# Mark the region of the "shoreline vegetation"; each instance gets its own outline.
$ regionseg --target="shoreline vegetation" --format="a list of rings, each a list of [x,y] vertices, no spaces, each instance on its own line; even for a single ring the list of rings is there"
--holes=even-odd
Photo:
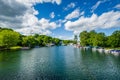
[[[118,30],[114,31],[111,35],[107,36],[106,37],[105,33],[99,32],[101,33],[98,33],[93,30],[89,32],[85,31],[81,32],[80,35],[80,42],[81,46],[96,46],[97,47],[98,46],[106,48],[119,48],[120,46],[120,30]]]
[[[120,55],[120,30],[118,30],[114,31],[111,35],[107,36],[103,33],[102,32],[98,33],[94,31],[96,30],[93,30],[88,32],[86,31],[81,32],[79,36],[80,38],[80,46],[78,43],[78,47],[82,47],[86,49],[86,48],[90,48],[94,51],[102,52],[106,53],[110,53],[116,55]],[[86,46],[88,47],[85,47]]]
[[[57,38],[53,38],[49,36],[36,34],[27,36],[23,35],[22,35],[19,33],[11,29],[5,28],[1,28],[0,26],[0,51],[3,50],[14,50],[25,49],[23,50],[28,49],[40,47],[44,47],[47,46],[45,47],[54,46],[66,45],[70,43],[74,43],[74,40],[62,40]]]
[[[22,35],[19,33],[11,29],[5,28],[0,28],[0,51],[3,50],[19,50],[21,49],[25,50],[33,48],[45,47],[46,45],[46,47],[53,46],[68,45],[70,44],[74,46],[74,45],[78,45],[79,47],[83,47],[87,46],[92,47],[98,47],[98,46],[105,49],[106,50],[120,50],[120,30],[117,30],[112,33],[112,35],[108,36],[107,36],[103,33],[98,33],[93,30],[89,32],[85,31],[81,32],[79,36],[80,40],[79,42],[78,39],[78,38],[75,34],[74,40],[62,40],[57,38],[53,38],[49,36],[36,34],[27,36]]]

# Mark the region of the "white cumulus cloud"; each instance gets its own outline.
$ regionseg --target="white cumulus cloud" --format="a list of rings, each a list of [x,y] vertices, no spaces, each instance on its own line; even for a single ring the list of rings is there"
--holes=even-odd
[[[73,8],[77,5],[75,3],[71,2],[71,3],[67,5],[64,9],[66,11],[70,9],[71,8]]]
[[[118,4],[113,8],[120,9],[120,4]]]
[[[79,9],[75,9],[75,10],[66,16],[65,19],[67,20],[75,18],[78,18],[80,15],[80,10]]]
[[[50,15],[51,18],[54,18],[55,17],[55,13],[53,12],[51,12]]]
[[[23,34],[29,35],[32,34],[36,33],[45,34],[49,34],[51,33],[50,30],[53,29],[57,28],[57,24],[55,22],[51,22],[50,20],[43,18],[39,19],[34,15],[38,15],[40,13],[36,10],[35,10],[33,6],[37,3],[41,3],[41,4],[46,2],[55,3],[59,5],[61,2],[61,0],[0,0],[0,11],[1,9],[0,14],[0,27],[4,27],[11,28]]]
[[[24,17],[26,17],[24,21],[26,21],[21,25],[26,26],[28,27],[24,27],[20,29],[17,29],[15,30],[25,35],[34,34],[36,33],[41,34],[46,34],[47,35],[51,33],[51,31],[49,30],[57,28],[57,24],[54,22],[50,22],[50,20],[43,18],[39,20],[34,16],[32,15],[28,15],[28,14]],[[27,19],[28,18],[30,19]]]
[[[103,3],[104,3],[108,0],[102,0],[104,1],[99,1],[94,5],[93,5],[91,9],[93,10],[90,12],[94,12],[94,10],[96,10],[102,2]]]
[[[24,2],[26,4],[30,4],[28,5],[39,3],[55,3],[59,5],[60,5],[62,1],[60,0],[15,0],[22,3]]]
[[[99,16],[95,14],[94,14],[90,17],[83,17],[83,16],[78,19],[79,20],[73,21],[67,21],[65,24],[65,29],[69,31],[72,31],[76,34],[80,33],[80,32],[85,30],[89,31],[87,30],[91,31],[89,30],[102,29],[106,29],[111,28],[120,27],[120,11],[115,11],[117,12],[111,11],[109,12],[103,13],[103,14]]]

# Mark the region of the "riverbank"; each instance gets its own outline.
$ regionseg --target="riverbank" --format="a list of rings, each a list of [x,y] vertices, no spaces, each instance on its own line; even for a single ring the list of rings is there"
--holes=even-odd
[[[56,45],[48,45],[50,46],[47,45],[45,46],[38,46],[30,47],[24,46],[26,47],[18,46],[14,46],[9,48],[5,48],[4,46],[4,48],[0,48],[0,51],[9,50],[28,50],[34,48],[47,47],[58,46]]]
[[[96,51],[98,51],[100,53],[111,54],[116,56],[120,56],[120,47],[116,48],[109,48],[97,47],[79,47],[82,49],[86,50],[90,49],[95,52]]]
[[[22,48],[21,46],[13,46],[15,47],[10,47],[10,50],[18,50]]]
[[[27,49],[30,49],[30,47],[26,47],[18,46],[12,46],[14,47],[6,48],[1,48],[0,51],[9,50],[20,50],[25,49],[23,50]]]

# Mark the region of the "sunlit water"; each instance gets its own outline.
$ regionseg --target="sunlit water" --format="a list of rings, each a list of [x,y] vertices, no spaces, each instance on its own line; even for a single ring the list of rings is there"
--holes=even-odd
[[[0,80],[120,80],[120,57],[115,56],[111,55],[107,55],[103,53],[93,52],[90,50],[82,50],[78,48],[75,48],[71,46],[61,46],[57,47],[49,47],[37,48],[29,50],[13,51],[8,51],[0,52]]]

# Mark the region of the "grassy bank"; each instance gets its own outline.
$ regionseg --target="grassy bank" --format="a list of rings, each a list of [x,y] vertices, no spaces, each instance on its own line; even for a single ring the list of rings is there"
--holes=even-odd
[[[109,49],[120,50],[120,47],[114,48],[113,48],[108,47],[104,49]]]
[[[9,50],[18,50],[22,48],[21,46],[14,46],[9,48],[11,49]]]

